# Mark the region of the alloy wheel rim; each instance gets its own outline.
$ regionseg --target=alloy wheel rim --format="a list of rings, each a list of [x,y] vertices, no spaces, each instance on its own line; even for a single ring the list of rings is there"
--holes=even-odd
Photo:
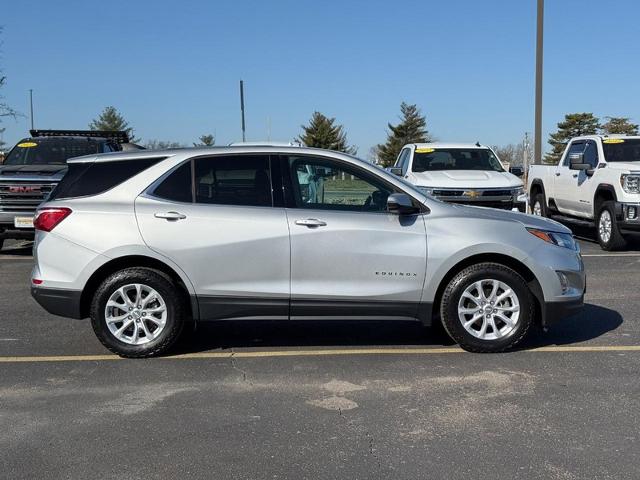
[[[599,224],[598,229],[601,240],[605,243],[609,242],[611,237],[612,225],[612,221],[611,216],[608,210],[603,210],[600,216]]]
[[[458,317],[464,329],[473,336],[482,340],[498,340],[510,334],[518,324],[520,313],[520,305],[518,297],[511,287],[501,281],[494,279],[483,279],[470,285],[463,291],[458,304]]]
[[[167,317],[167,307],[163,298],[155,289],[143,284],[136,283],[123,286],[114,291],[107,301],[105,309],[105,321],[110,332],[118,340],[129,345],[143,345],[157,338],[165,328]]]
[[[533,210],[533,214],[537,216],[542,216],[542,210],[540,202],[535,202],[534,205]]]

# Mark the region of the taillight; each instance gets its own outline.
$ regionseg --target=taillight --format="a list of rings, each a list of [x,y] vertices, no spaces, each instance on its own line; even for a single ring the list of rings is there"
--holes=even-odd
[[[63,220],[72,213],[71,209],[64,207],[59,208],[45,208],[38,211],[34,220],[34,225],[35,229],[47,232],[51,231]]]

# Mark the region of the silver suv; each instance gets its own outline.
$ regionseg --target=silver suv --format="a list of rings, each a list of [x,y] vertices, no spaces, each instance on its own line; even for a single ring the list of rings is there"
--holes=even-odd
[[[585,275],[579,250],[569,230],[554,221],[513,212],[448,204],[427,196],[394,175],[348,155],[311,148],[246,146],[95,155],[70,160],[68,174],[37,213],[32,295],[49,313],[76,318],[90,317],[96,335],[107,348],[125,357],[144,357],[163,353],[174,343],[186,322],[242,318],[279,319],[414,319],[428,325],[440,320],[449,335],[466,350],[491,353],[515,346],[537,322],[543,326],[575,312],[583,303]]]

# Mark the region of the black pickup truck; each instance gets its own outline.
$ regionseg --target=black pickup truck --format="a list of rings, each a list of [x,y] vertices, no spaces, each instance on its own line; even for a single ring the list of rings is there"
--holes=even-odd
[[[38,205],[45,200],[67,171],[67,160],[72,157],[118,151],[122,151],[122,144],[128,144],[129,140],[126,131],[44,130],[30,130],[30,137],[20,140],[9,152],[0,168],[0,250],[6,238],[27,239],[33,238],[33,217]]]

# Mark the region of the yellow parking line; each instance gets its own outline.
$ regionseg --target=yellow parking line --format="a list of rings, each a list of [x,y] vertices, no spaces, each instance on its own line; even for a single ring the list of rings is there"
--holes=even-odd
[[[280,357],[372,355],[429,355],[465,353],[460,347],[447,347],[445,348],[372,348],[350,349],[321,349],[299,350],[274,350],[233,352],[229,351],[192,353],[161,357],[157,360],[210,359],[251,358]],[[55,356],[6,356],[0,357],[0,363],[68,362],[81,361],[99,361],[122,360],[120,356],[112,355],[59,355]],[[555,352],[565,352],[569,353],[586,352],[640,352],[640,345],[621,345],[593,346],[586,345],[582,346],[546,346],[523,351],[520,353]]]

